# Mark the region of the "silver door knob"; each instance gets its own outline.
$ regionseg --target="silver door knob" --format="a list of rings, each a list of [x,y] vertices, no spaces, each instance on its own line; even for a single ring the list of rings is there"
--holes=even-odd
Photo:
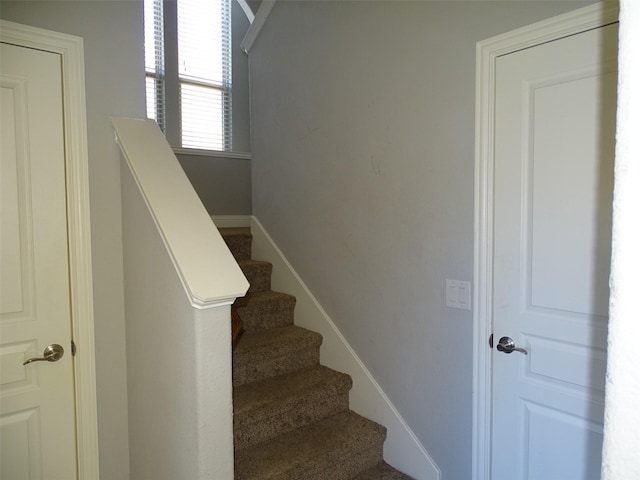
[[[22,364],[25,365],[35,362],[42,361],[55,362],[62,358],[64,354],[64,350],[62,346],[58,344],[51,344],[44,348],[43,357],[36,357],[28,359]]]
[[[529,353],[525,349],[516,347],[514,340],[509,337],[505,336],[501,337],[497,345],[497,350],[505,353],[509,354],[515,351],[517,351],[526,355]]]

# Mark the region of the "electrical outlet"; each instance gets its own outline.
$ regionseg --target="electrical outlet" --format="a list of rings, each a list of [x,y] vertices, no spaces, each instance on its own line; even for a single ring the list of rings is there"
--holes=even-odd
[[[446,306],[452,308],[467,310],[471,310],[471,283],[466,281],[446,279]]]

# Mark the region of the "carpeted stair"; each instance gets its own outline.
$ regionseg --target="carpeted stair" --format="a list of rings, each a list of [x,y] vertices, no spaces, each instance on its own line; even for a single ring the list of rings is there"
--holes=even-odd
[[[319,348],[322,342],[322,335],[293,325],[295,297],[271,290],[271,267],[269,263],[251,259],[251,235],[248,228],[222,228],[221,234],[250,283],[250,289],[245,297],[237,299],[234,306],[242,321],[244,331],[233,352],[235,480],[412,480],[385,463],[382,457],[382,447],[386,434],[384,427],[349,411],[348,396],[352,381],[348,375],[331,370],[319,364]]]

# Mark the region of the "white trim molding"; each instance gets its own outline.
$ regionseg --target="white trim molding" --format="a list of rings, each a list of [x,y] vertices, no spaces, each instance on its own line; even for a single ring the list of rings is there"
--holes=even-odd
[[[244,53],[248,54],[260,33],[271,11],[275,5],[276,0],[262,0],[262,1],[253,21],[250,26],[241,44],[241,48]]]
[[[150,213],[192,306],[198,310],[232,304],[235,299],[244,295],[250,286],[214,225],[165,138],[155,121],[149,120],[115,117],[111,119],[121,151]]]
[[[177,155],[194,156],[216,158],[234,159],[243,160],[251,160],[251,152],[237,152],[231,151],[227,152],[223,151],[196,149],[177,147],[172,147],[173,152]]]
[[[239,5],[242,9],[246,16],[249,22],[249,23],[253,23],[255,18],[255,16],[253,12],[248,4],[246,0],[237,0],[237,1]]]
[[[74,361],[78,473],[80,480],[91,480],[99,478],[99,463],[95,366],[93,296],[89,197],[88,155],[86,121],[86,105],[84,75],[84,51],[82,38],[0,20],[0,39],[4,42],[59,54],[62,61],[64,126],[67,193],[67,207],[71,302],[73,337],[78,349]]]
[[[603,2],[586,7],[498,36],[479,42],[476,48],[476,125],[475,154],[475,214],[474,237],[474,282],[476,286],[474,293],[474,326],[473,337],[474,341],[472,471],[472,480],[489,480],[491,476],[491,390],[492,380],[491,353],[488,343],[492,330],[492,263],[493,227],[494,111],[495,68],[498,57],[520,50],[616,22],[618,18],[618,2]]]

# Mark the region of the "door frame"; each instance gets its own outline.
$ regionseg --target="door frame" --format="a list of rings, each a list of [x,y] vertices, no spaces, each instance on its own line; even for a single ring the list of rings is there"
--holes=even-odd
[[[498,57],[520,50],[592,29],[617,22],[619,9],[616,2],[602,2],[527,26],[477,43],[476,50],[476,103],[475,168],[474,274],[473,323],[473,420],[472,443],[472,480],[490,480],[491,469],[492,377],[491,350],[488,343],[492,330],[492,288],[494,187],[493,183],[494,165],[494,101],[496,64]]]
[[[97,411],[95,372],[94,326],[89,191],[85,85],[84,80],[84,51],[82,38],[6,21],[0,19],[0,41],[54,53],[61,55],[65,148],[65,165],[70,287],[70,303],[72,318],[72,335],[78,350],[74,360],[78,476],[80,480],[99,479]]]

